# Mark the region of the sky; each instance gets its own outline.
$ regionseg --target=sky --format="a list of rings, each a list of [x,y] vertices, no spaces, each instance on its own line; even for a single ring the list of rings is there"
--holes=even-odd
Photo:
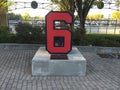
[[[14,11],[14,13],[23,15],[25,12],[28,12],[30,16],[34,16],[32,17],[37,16],[44,16],[51,10],[39,9],[40,8],[35,9],[31,8],[31,2],[30,4],[30,2],[34,1],[32,0],[12,0],[10,1],[17,2],[29,2],[29,3],[25,5],[28,7],[30,7],[30,8],[24,8],[23,9],[24,5],[23,3],[19,3],[19,5],[16,5],[16,7],[22,7],[22,9],[20,9],[12,10],[13,13]],[[50,0],[34,0],[39,3],[40,2],[41,3],[50,3]],[[15,8],[15,6],[14,4],[11,8],[13,8],[11,9]],[[41,4],[40,5],[38,4],[41,9],[43,6],[44,5],[40,6]],[[44,4],[46,5],[48,4]],[[10,12],[12,11],[8,11]]]
[[[40,16],[44,17],[50,10],[40,9],[38,9],[44,7],[44,5],[48,5],[46,4],[42,5],[44,4],[40,5],[42,4],[38,4],[39,6],[39,8],[35,9],[30,8],[17,9],[12,11],[12,12],[23,15],[25,12],[28,12],[30,16],[34,17],[35,16]],[[96,14],[101,13],[99,14],[104,14],[104,18],[105,16],[106,18],[112,16],[110,14],[115,10],[107,9],[100,9],[94,8],[96,9],[91,9],[89,12],[89,14]],[[31,2],[34,0],[10,0],[12,1],[16,2],[14,1],[19,2],[29,2],[27,5],[29,7],[30,7],[30,2]],[[36,2],[41,3],[50,3],[50,0],[35,0]],[[18,7],[24,7],[24,4],[20,4],[18,5],[16,6]],[[105,5],[106,7],[108,6],[106,5]],[[14,5],[13,8],[15,8]]]

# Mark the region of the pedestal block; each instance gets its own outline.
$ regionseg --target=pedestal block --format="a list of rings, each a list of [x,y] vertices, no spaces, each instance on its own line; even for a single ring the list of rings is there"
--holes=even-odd
[[[79,51],[76,47],[73,47],[70,53],[68,55],[67,53],[68,60],[64,60],[56,59],[57,60],[53,59],[55,60],[50,59],[51,54],[50,54],[46,51],[45,47],[40,47],[36,53],[32,60],[32,75],[75,75],[84,76],[86,73],[86,60]]]

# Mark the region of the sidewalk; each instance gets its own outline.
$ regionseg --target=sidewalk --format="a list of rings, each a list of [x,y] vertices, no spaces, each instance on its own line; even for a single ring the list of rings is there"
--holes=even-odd
[[[31,61],[38,48],[39,47],[35,46],[37,48],[20,48],[19,50],[19,47],[13,48],[0,48],[0,90],[120,90],[120,59],[110,59],[102,58],[95,54],[97,53],[93,51],[88,47],[79,47],[79,49],[87,61],[87,73],[85,77],[73,76],[32,76],[31,73]]]

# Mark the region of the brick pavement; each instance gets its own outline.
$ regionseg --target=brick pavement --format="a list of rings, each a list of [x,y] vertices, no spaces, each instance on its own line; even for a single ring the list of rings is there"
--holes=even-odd
[[[31,61],[34,55],[37,50],[37,48],[32,49],[28,48],[21,49],[13,48],[12,49],[6,48],[0,48],[0,90],[120,90],[120,59],[104,59],[99,57],[96,53],[89,49],[87,52],[87,48],[83,47],[80,47],[79,49],[87,60],[87,72],[86,76],[82,77],[76,76],[32,76],[31,73]]]

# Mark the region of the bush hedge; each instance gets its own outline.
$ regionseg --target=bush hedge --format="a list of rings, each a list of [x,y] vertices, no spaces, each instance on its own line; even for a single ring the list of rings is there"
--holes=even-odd
[[[23,43],[38,44],[45,44],[46,40],[45,32],[44,34],[45,28],[43,27],[33,26],[27,23],[19,23],[16,27],[16,34],[11,33],[11,30],[8,28],[10,27],[0,26],[0,43]],[[76,32],[72,32],[72,44],[74,45],[87,46],[85,45],[100,46],[115,47],[120,47],[120,35],[118,34],[119,35],[107,34],[89,34],[81,35],[80,31],[78,30],[74,31]]]
[[[44,31],[43,27],[35,26],[34,27],[30,24],[26,23],[20,23],[16,26],[15,31],[16,29],[16,43],[35,43],[33,44],[37,43],[41,43],[41,44],[45,43],[45,34],[42,32]]]
[[[75,32],[73,35],[73,45],[81,45],[81,46],[85,45],[100,46],[115,47],[120,47],[120,35],[106,34],[88,34],[84,35],[84,36],[79,33],[80,32]]]
[[[14,43],[14,39],[15,35],[11,33],[11,29],[9,27],[5,26],[0,26],[0,43]]]

